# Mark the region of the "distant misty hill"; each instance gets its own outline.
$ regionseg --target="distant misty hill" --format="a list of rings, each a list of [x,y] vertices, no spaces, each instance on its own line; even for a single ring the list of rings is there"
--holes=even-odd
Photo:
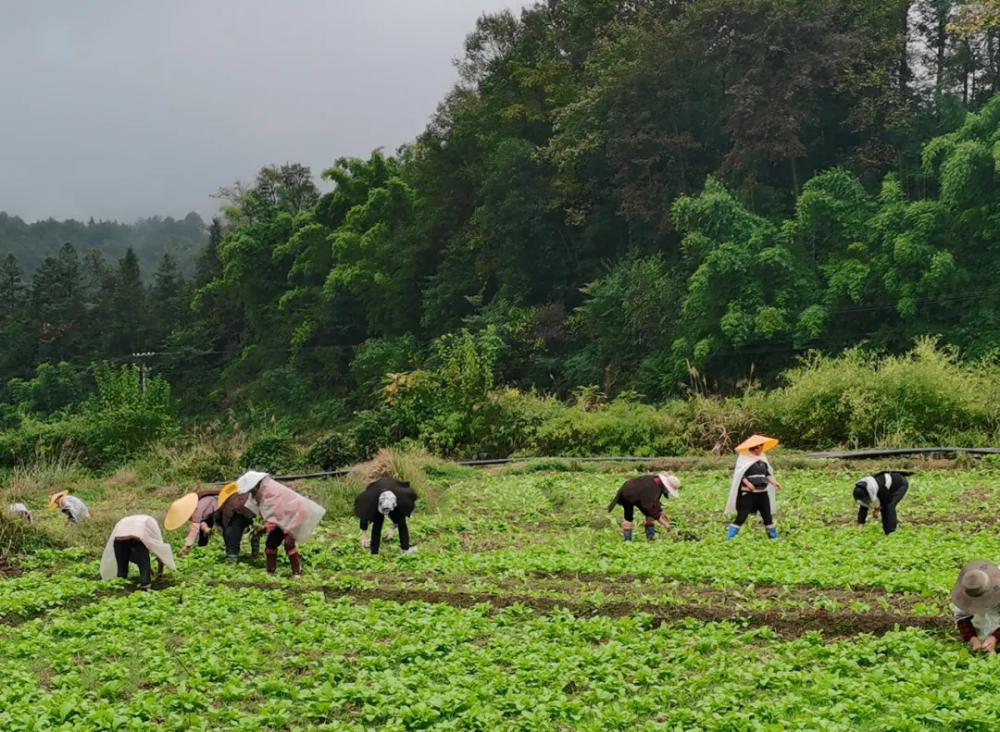
[[[185,275],[193,271],[194,259],[207,241],[206,224],[198,214],[192,212],[182,219],[154,217],[139,220],[130,225],[113,221],[96,221],[92,218],[86,223],[74,220],[57,221],[53,219],[27,223],[19,217],[0,212],[0,259],[13,252],[29,278],[46,257],[55,256],[66,242],[72,243],[81,257],[91,249],[101,249],[107,261],[116,261],[122,257],[130,246],[135,252],[144,278],[149,278],[154,270],[158,259],[164,251],[171,251]]]

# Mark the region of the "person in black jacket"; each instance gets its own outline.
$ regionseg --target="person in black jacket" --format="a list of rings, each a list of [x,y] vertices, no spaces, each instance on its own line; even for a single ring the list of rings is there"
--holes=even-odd
[[[370,548],[372,556],[378,554],[382,537],[382,531],[386,516],[398,527],[400,548],[403,553],[414,553],[416,548],[410,546],[407,519],[413,512],[417,495],[408,482],[401,482],[391,478],[381,478],[368,485],[364,491],[356,497],[354,511],[360,522],[362,548]],[[368,538],[368,530],[369,524],[373,525],[370,542]]]
[[[898,525],[897,506],[909,489],[907,478],[908,473],[898,472],[889,472],[871,476],[866,476],[856,483],[852,495],[859,505],[857,527],[859,531],[863,529],[870,509],[874,509],[877,515],[881,512],[881,520],[884,534],[888,535],[894,532]]]
[[[676,476],[662,474],[654,476],[649,475],[633,478],[625,482],[619,489],[607,510],[611,512],[618,504],[624,508],[624,520],[622,526],[624,541],[631,541],[635,508],[639,509],[645,517],[645,531],[647,540],[652,541],[655,537],[655,524],[659,521],[667,530],[672,530],[671,523],[664,513],[661,501],[661,497],[678,497],[680,481]]]

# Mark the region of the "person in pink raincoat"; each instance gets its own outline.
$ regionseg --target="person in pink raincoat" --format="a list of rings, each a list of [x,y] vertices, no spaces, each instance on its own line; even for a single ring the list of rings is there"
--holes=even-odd
[[[325,513],[325,509],[309,499],[276,481],[264,472],[249,471],[237,480],[238,493],[250,495],[265,522],[265,527],[268,532],[265,545],[266,570],[270,575],[276,571],[278,548],[283,544],[291,566],[293,576],[301,574],[301,561],[299,555],[298,544],[303,544],[309,539]]]

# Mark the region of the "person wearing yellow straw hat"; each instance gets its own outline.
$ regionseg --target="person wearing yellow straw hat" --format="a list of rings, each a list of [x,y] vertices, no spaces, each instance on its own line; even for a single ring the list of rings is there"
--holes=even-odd
[[[173,503],[168,510],[164,523],[165,528],[169,531],[174,531],[186,522],[190,522],[189,532],[184,545],[178,552],[178,556],[182,556],[189,552],[197,541],[198,547],[207,546],[211,531],[214,526],[214,516],[217,504],[218,490],[209,490],[196,493],[189,493]]]
[[[139,590],[149,590],[152,582],[150,558],[151,554],[156,556],[158,565],[157,579],[161,576],[165,566],[176,570],[170,545],[163,541],[159,525],[153,517],[146,515],[133,515],[121,519],[115,526],[107,543],[101,560],[100,571],[103,580],[109,580],[116,577],[123,579],[128,578],[129,564],[134,562],[139,570]]]
[[[1000,569],[996,564],[982,560],[976,560],[963,565],[951,596],[956,625],[963,642],[968,643],[973,652],[996,653],[1000,634]]]
[[[781,489],[780,484],[775,480],[772,467],[765,453],[778,445],[778,440],[760,435],[755,435],[742,442],[736,449],[738,456],[734,470],[727,502],[725,509],[726,514],[737,513],[736,517],[727,529],[727,541],[735,537],[749,516],[754,513],[759,514],[764,524],[769,539],[777,539],[777,531],[773,519],[776,506],[775,491]]]
[[[239,495],[237,483],[233,482],[225,486],[219,493],[215,518],[216,524],[221,526],[226,550],[226,562],[233,563],[238,561],[243,534],[251,531],[251,556],[256,557],[259,552],[260,533],[252,530],[254,519],[259,515],[255,502],[249,493]]]
[[[76,524],[83,520],[90,518],[89,510],[83,501],[76,497],[69,494],[69,491],[62,491],[54,494],[50,497],[48,508],[51,510],[59,509],[66,517],[68,523]]]

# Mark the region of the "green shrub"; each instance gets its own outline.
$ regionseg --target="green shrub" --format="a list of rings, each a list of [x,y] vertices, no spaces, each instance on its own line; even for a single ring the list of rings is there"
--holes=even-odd
[[[330,433],[316,440],[310,448],[308,454],[308,463],[325,471],[330,471],[349,466],[364,459],[360,454],[354,435],[348,432],[338,430]]]
[[[541,455],[577,457],[616,456],[652,457],[684,454],[686,447],[682,438],[680,425],[666,414],[649,406],[627,401],[613,403],[599,410],[591,411],[569,408],[542,424],[535,433],[534,444],[536,452]]]
[[[248,470],[256,470],[276,474],[293,469],[297,461],[297,455],[294,440],[291,434],[278,430],[256,435],[250,442],[240,462],[242,468]]]

